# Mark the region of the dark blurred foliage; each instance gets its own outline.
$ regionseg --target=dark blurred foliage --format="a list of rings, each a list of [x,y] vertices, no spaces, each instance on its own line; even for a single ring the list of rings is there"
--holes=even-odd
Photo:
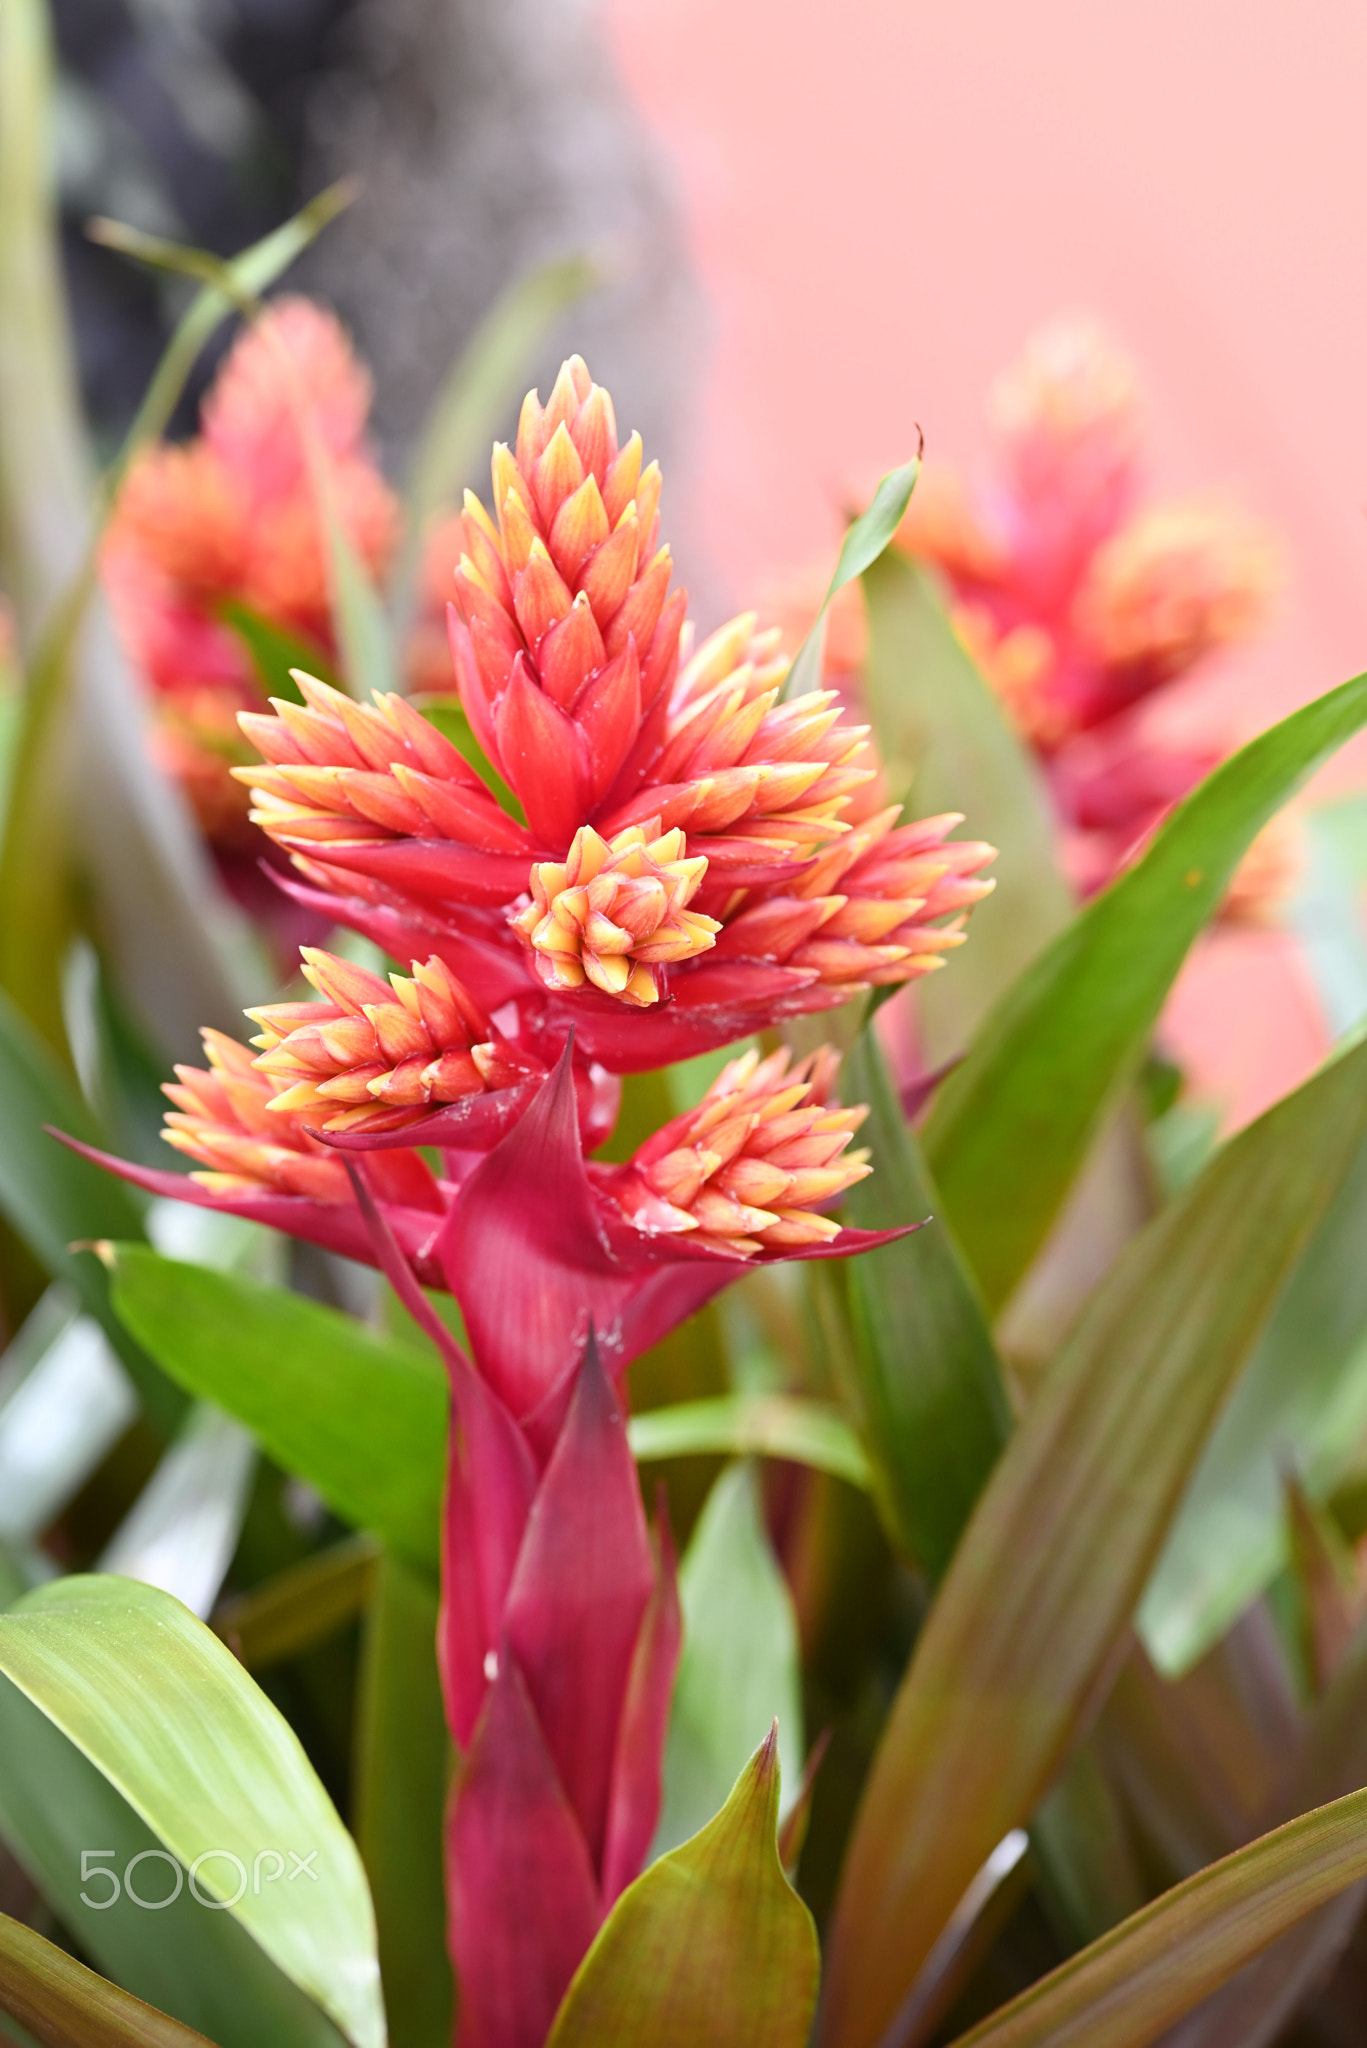
[[[174,281],[155,277],[85,239],[84,224],[93,213],[108,213],[153,231],[227,255],[272,228],[305,198],[309,97],[332,63],[355,0],[55,0],[54,14],[61,71],[58,135],[64,248],[84,389],[98,440],[106,447],[133,413],[184,293]],[[209,354],[183,403],[177,425],[188,426],[215,359]]]

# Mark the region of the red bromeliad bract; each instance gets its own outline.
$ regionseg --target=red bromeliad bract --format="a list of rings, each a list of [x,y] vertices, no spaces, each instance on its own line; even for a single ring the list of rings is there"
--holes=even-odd
[[[657,539],[659,478],[634,436],[620,447],[610,400],[572,358],[545,405],[527,398],[515,450],[495,450],[493,517],[468,497],[451,635],[460,695],[480,749],[521,803],[516,817],[462,752],[400,696],[362,704],[301,675],[302,702],[242,718],[265,762],[248,772],[260,821],[298,871],[284,885],[311,908],[373,940],[406,970],[384,977],[317,947],[304,950],[303,971],[320,999],[256,1007],[256,1052],[206,1031],[207,1069],[179,1068],[166,1136],[197,1164],[189,1179],[95,1156],[141,1186],[250,1217],[381,1268],[446,1359],[453,1394],[438,1656],[451,1731],[463,1758],[448,1820],[450,1935],[461,1986],[461,2048],[540,2048],[567,1984],[614,1898],[640,1871],[659,1815],[661,1759],[681,1629],[668,1527],[649,1532],[626,1436],[624,1369],[751,1265],[852,1254],[901,1234],[845,1229],[826,1211],[870,1166],[850,1144],[864,1112],[837,1102],[835,1055],[741,1052],[704,1094],[619,1165],[589,1157],[613,1129],[623,1073],[645,1070],[937,969],[959,943],[992,849],[950,838],[957,815],[910,823],[870,803],[877,762],[829,691],[785,702],[775,638],[744,616],[689,653],[685,601]],[[430,1309],[423,1288],[449,1289],[464,1315],[468,1356]]]

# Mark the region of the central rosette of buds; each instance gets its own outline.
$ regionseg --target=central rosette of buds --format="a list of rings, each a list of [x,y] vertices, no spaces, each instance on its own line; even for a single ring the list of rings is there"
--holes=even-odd
[[[461,983],[439,958],[413,963],[412,978],[393,973],[387,982],[364,968],[312,947],[301,953],[303,974],[325,1000],[262,1006],[247,1013],[262,1029],[254,1044],[263,1049],[254,1065],[285,1086],[269,1101],[271,1111],[307,1120],[332,1133],[403,1130],[438,1106],[524,1081],[531,1070],[498,1035]]]
[[[706,857],[685,858],[685,834],[681,828],[661,833],[658,818],[626,829],[607,842],[589,825],[577,830],[566,861],[537,863],[530,874],[532,902],[509,921],[531,944],[541,979],[551,990],[568,991],[588,985],[641,1008],[656,1003],[662,994],[654,969],[693,958],[713,947],[720,923],[686,908],[708,870]]]
[[[697,1109],[679,1116],[654,1134],[626,1166],[604,1180],[622,1211],[637,1229],[649,1235],[689,1233],[694,1245],[747,1259],[767,1248],[790,1250],[830,1241],[839,1234],[839,1224],[817,1211],[870,1172],[866,1151],[845,1152],[850,1139],[868,1113],[864,1106],[845,1109],[829,1100],[840,1063],[832,1048],[824,1047],[790,1069],[786,1048],[764,1059],[753,1049],[725,1066]]]

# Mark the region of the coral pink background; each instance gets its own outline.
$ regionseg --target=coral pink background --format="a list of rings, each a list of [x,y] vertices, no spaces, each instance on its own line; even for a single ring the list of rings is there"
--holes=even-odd
[[[1205,699],[1243,734],[1367,664],[1367,411],[1367,303],[1362,260],[1361,102],[1367,71],[1367,12],[1325,0],[1153,0],[1100,8],[1091,0],[826,0],[600,0],[620,68],[673,165],[712,319],[691,473],[674,480],[738,602],[773,570],[830,556],[841,486],[906,458],[919,421],[931,454],[971,463],[982,449],[982,394],[1033,324],[1064,306],[1099,312],[1138,356],[1149,390],[1153,483],[1166,491],[1230,485],[1282,532],[1291,572],[1274,629],[1204,684]],[[1310,1067],[1322,1040],[1312,996],[1287,941],[1259,936],[1216,941],[1179,990],[1171,1021],[1187,1057],[1241,1118]]]

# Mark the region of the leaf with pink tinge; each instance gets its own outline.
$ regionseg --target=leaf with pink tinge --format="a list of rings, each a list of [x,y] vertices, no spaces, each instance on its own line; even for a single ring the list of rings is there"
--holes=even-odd
[[[442,1604],[438,1635],[438,1657],[450,1723],[458,1743],[468,1743],[488,1687],[487,1659],[501,1640],[504,1611],[536,1488],[536,1467],[519,1430],[425,1298],[359,1171],[347,1165],[377,1262],[410,1315],[435,1345],[446,1364],[452,1392],[450,1451],[443,1515]]]
[[[543,1076],[538,1073],[519,1085],[469,1096],[438,1108],[420,1122],[391,1132],[375,1131],[315,1132],[322,1141],[343,1152],[382,1153],[401,1146],[424,1145],[483,1152],[499,1142],[520,1118],[540,1088]]]
[[[727,2048],[806,2048],[816,2002],[820,1963],[812,1918],[783,1875],[776,1848],[779,1777],[775,1728],[741,1775],[724,1809],[702,1831],[654,1864],[620,1896],[575,1976],[550,2034],[548,2048]]]
[[[663,1486],[658,1490],[655,1583],[638,1635],[618,1730],[603,1860],[603,1899],[609,1907],[643,1865],[658,1819],[662,1793],[662,1764],[674,1682],[681,1648],[682,1632],[675,1553],[667,1518],[667,1499]]]
[[[263,861],[265,874],[291,899],[332,923],[340,923],[373,941],[389,957],[405,965],[438,954],[488,1011],[515,996],[525,994],[535,985],[526,965],[526,949],[505,936],[501,913],[412,904],[405,908],[348,893],[339,869],[337,893],[309,885]]]
[[[581,1153],[569,1046],[524,1118],[472,1172],[443,1231],[439,1251],[451,1290],[461,1303],[476,1360],[513,1415],[520,1420],[538,1408],[576,1362],[591,1325],[612,1327],[635,1278],[612,1258],[602,1232]]]
[[[581,1830],[559,1782],[525,1687],[511,1654],[503,1654],[455,1791],[448,1826],[448,1884],[450,1943],[462,1990],[458,2048],[542,2048],[564,1990],[592,1940],[602,1915],[600,1899]]]
[[[562,1783],[580,1822],[595,1868],[601,1863],[618,1730],[637,1641],[655,1581],[650,1542],[623,1414],[590,1335],[564,1423],[532,1506],[506,1609],[507,1640],[525,1679]]]
[[[375,1263],[365,1226],[354,1204],[319,1204],[304,1197],[278,1194],[266,1189],[231,1195],[212,1192],[186,1173],[141,1167],[53,1131],[51,1135],[102,1167],[152,1194],[242,1217],[364,1263]],[[385,1213],[395,1235],[423,1285],[442,1287],[444,1275],[434,1253],[443,1217],[431,1211],[385,1204]]]

